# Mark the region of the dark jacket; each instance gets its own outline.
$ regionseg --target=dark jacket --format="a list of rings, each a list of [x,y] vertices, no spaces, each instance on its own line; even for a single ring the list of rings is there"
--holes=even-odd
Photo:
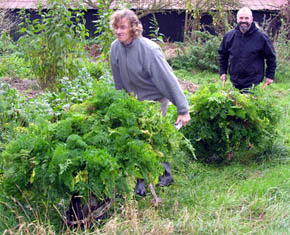
[[[274,79],[274,77],[276,66],[276,59],[275,50],[268,36],[256,27],[254,22],[253,22],[250,29],[244,34],[240,31],[238,26],[234,29],[225,34],[225,35],[218,51],[219,55],[220,70],[220,74],[227,74],[228,68],[229,66],[229,72],[231,81],[235,87],[240,89],[245,88],[250,88],[253,84],[256,85],[263,81],[265,74],[265,59],[266,61],[266,78]]]

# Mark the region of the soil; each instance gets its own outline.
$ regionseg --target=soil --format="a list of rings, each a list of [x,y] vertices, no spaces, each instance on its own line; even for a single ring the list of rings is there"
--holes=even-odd
[[[172,58],[176,56],[177,55],[177,51],[178,47],[176,44],[172,43],[164,43],[164,45],[162,47],[163,50],[166,58]]]
[[[187,90],[192,93],[195,93],[198,88],[198,85],[195,84],[189,81],[180,80],[180,79],[178,80],[180,85],[183,90]]]
[[[45,92],[41,89],[36,80],[28,80],[17,78],[4,78],[3,80],[1,79],[0,81],[3,81],[8,83],[11,87],[16,89],[19,92],[24,95],[28,98],[33,98],[33,97],[42,93],[44,93]]]
[[[0,80],[1,81],[7,82],[12,87],[16,89],[22,94],[26,96],[28,99],[45,92],[40,88],[36,80],[28,80],[17,78],[5,78]],[[175,56],[176,54],[177,46],[173,43],[165,43],[163,46],[163,50],[166,58],[170,58]],[[183,90],[188,90],[188,91],[193,93],[197,90],[198,86],[197,85],[193,83],[188,81],[184,81],[179,79],[179,82]],[[95,45],[91,45],[90,47],[86,48],[88,51],[89,55],[93,58],[99,57],[98,56],[98,47]]]

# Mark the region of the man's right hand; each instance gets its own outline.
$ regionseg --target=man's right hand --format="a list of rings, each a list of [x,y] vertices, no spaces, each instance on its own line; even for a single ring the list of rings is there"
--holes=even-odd
[[[179,114],[176,121],[175,125],[178,125],[180,121],[181,123],[182,121],[182,126],[186,126],[188,122],[189,122],[191,118],[190,119],[190,114],[188,113],[186,114]]]
[[[227,79],[227,75],[226,74],[222,74],[220,78],[221,78],[222,81],[226,81]]]

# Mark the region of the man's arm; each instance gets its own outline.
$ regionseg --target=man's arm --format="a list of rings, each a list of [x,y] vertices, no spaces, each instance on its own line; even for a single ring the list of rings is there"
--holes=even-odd
[[[179,84],[177,79],[174,74],[172,69],[166,61],[161,49],[156,49],[152,54],[152,60],[150,64],[150,72],[152,81],[159,91],[163,95],[173,103],[177,108],[178,112],[178,116],[175,124],[182,122],[182,126],[186,126],[190,119],[188,103],[184,94]]]
[[[265,33],[265,39],[264,54],[266,61],[266,81],[269,85],[270,84],[273,82],[275,74],[276,66],[276,53],[272,43],[268,36]],[[268,79],[268,83],[267,81]],[[271,80],[273,81],[270,81]]]
[[[115,60],[115,57],[114,52],[116,49],[112,44],[110,52],[110,61],[111,67],[114,83],[116,89],[119,90],[125,89],[125,88],[121,79],[120,71],[118,66]]]
[[[226,76],[228,68],[228,63],[229,55],[226,43],[226,36],[225,36],[222,41],[220,46],[218,50],[219,58],[219,71],[221,76],[221,80],[225,81],[226,80]]]
[[[188,113],[188,103],[184,94],[172,69],[165,59],[161,49],[155,49],[152,53],[150,64],[150,72],[149,70],[150,77],[153,83],[158,89],[161,94],[168,99],[177,107],[178,113],[183,115]]]

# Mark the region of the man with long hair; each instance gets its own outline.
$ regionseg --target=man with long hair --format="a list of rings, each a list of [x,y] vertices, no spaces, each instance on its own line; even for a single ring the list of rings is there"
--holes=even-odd
[[[140,100],[153,100],[161,103],[161,111],[164,116],[167,110],[169,100],[177,107],[178,113],[176,124],[180,123],[184,126],[189,122],[190,118],[188,107],[188,103],[184,94],[172,69],[166,61],[163,53],[160,47],[154,42],[142,36],[143,29],[142,25],[137,16],[134,12],[128,9],[116,11],[111,18],[111,26],[117,38],[111,45],[110,57],[112,72],[116,90],[125,90],[126,92],[135,96]],[[159,179],[159,185],[162,186],[170,185],[173,181],[170,165],[167,161],[163,163],[165,170],[164,174]],[[144,180],[139,179],[135,189],[136,193],[142,196],[146,195]]]

